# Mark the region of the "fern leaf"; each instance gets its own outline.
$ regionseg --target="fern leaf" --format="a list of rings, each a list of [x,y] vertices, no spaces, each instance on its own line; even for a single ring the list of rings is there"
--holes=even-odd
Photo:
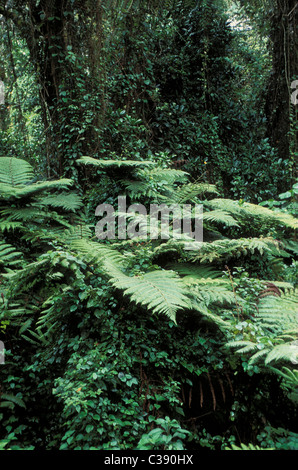
[[[285,381],[286,384],[290,387],[298,387],[298,370],[294,369],[292,370],[285,366],[281,368],[281,370],[275,368],[271,366],[270,369],[271,370],[282,377]]]
[[[164,200],[165,196],[164,196],[158,192],[153,188],[146,182],[142,181],[137,181],[121,180],[121,182],[129,193],[130,197],[133,198],[137,199],[145,196],[150,199],[153,198],[157,200],[157,201],[161,201]]]
[[[226,305],[235,305],[235,295],[231,288],[230,284],[227,280],[223,279],[213,279],[195,278],[187,277],[182,279],[189,288],[191,292],[207,305],[215,304]]]
[[[210,222],[223,224],[230,227],[239,227],[239,225],[237,221],[226,211],[218,209],[219,210],[214,210],[206,212],[204,212],[203,216],[203,220],[206,221]]]
[[[284,361],[289,362],[296,364],[298,363],[298,346],[294,343],[287,343],[283,344],[277,345],[267,354],[265,361],[266,366],[272,362]]]
[[[210,321],[213,325],[217,325],[220,329],[227,330],[231,328],[231,327],[230,323],[224,320],[218,315],[214,313],[208,308],[207,308],[205,303],[204,302],[200,302],[197,298],[191,298],[191,309],[200,313],[201,315],[205,320]]]
[[[56,195],[50,195],[42,197],[38,202],[39,205],[42,206],[59,207],[65,210],[70,211],[75,211],[82,207],[82,198],[77,194],[72,192],[68,193],[64,193],[66,192]]]
[[[167,184],[172,184],[176,182],[186,182],[188,178],[189,174],[186,172],[181,170],[171,169],[154,168],[154,169],[139,170],[136,175],[141,178],[146,180],[151,179],[156,182]]]
[[[290,214],[281,212],[274,211],[268,208],[256,204],[248,203],[242,203],[228,199],[222,199],[216,198],[212,200],[207,202],[206,201],[206,206],[215,209],[221,209],[226,211],[233,215],[237,216],[238,221],[239,217],[244,219],[248,222],[254,219],[255,220],[259,219],[265,223],[269,226],[277,226],[281,224],[292,229],[298,229],[298,220]]]
[[[298,333],[298,290],[291,289],[293,290],[287,290],[277,297],[272,295],[260,298],[258,304],[258,311],[256,317],[263,325],[273,329],[279,334],[280,334],[288,330],[296,330]]]
[[[23,258],[23,254],[20,252],[16,251],[15,247],[9,244],[7,244],[2,241],[0,241],[0,266],[16,266],[21,265]]]
[[[33,179],[34,175],[32,166],[24,160],[13,157],[0,157],[0,182],[12,186],[25,185]]]
[[[76,240],[81,240],[85,239],[86,241],[92,237],[93,233],[91,230],[89,225],[79,224],[77,224],[70,228],[65,230],[62,232],[60,232],[59,237],[61,240],[65,240],[66,243],[71,243]]]
[[[230,348],[236,348],[237,350],[236,352],[239,354],[243,354],[254,351],[256,348],[257,350],[257,346],[254,342],[250,341],[241,340],[237,341],[230,341],[225,344],[225,347]]]
[[[241,443],[240,446],[234,445],[236,444],[231,444],[231,447],[227,447],[225,448],[226,450],[243,451],[250,451],[275,450],[275,448],[262,448],[257,445],[251,443],[247,444]]]
[[[268,237],[266,238],[255,238],[229,239],[217,240],[213,242],[204,242],[197,254],[191,256],[194,261],[206,262],[207,261],[211,262],[222,259],[226,260],[230,258],[238,258],[257,251],[262,254],[266,251],[270,253],[278,253],[279,245],[273,238]]]
[[[13,404],[17,404],[19,406],[23,408],[26,408],[26,406],[23,400],[16,396],[4,393],[3,392],[0,396],[0,398],[13,403]]]
[[[179,309],[184,308],[190,308],[189,300],[185,293],[185,289],[181,280],[173,271],[155,271],[147,273],[141,276],[136,276],[130,277],[125,275],[120,271],[109,272],[113,286],[123,291],[125,295],[129,296],[131,300],[146,307],[154,313],[165,314],[173,321],[176,322],[176,314]]]
[[[72,241],[70,246],[77,251],[83,254],[90,260],[95,263],[102,265],[108,261],[111,264],[113,264],[119,268],[126,265],[128,260],[127,256],[122,255],[119,251],[109,247],[109,246],[100,243],[82,239],[83,240],[76,239]]]
[[[208,184],[193,183],[189,183],[185,184],[176,190],[171,194],[171,201],[179,204],[183,204],[189,202],[195,202],[197,196],[200,196],[206,193],[217,193],[216,186]]]
[[[155,164],[152,162],[146,161],[124,160],[99,160],[88,156],[84,156],[77,160],[77,163],[87,165],[91,165],[100,169],[106,170],[116,168],[127,168],[148,167]]]
[[[222,276],[222,272],[217,270],[210,266],[201,264],[202,265],[196,265],[188,263],[177,263],[173,264],[167,264],[167,268],[171,269],[178,273],[179,275],[196,279],[206,278],[213,279],[218,278]]]
[[[259,361],[260,358],[262,358],[267,355],[269,350],[268,348],[264,348],[264,349],[258,351],[254,354],[253,355],[248,361],[250,365],[252,365]]]
[[[15,208],[5,209],[1,211],[1,216],[5,217],[9,220],[16,221],[21,220],[24,222],[36,222],[34,223],[41,222],[43,218],[52,222],[55,221],[67,228],[71,228],[70,223],[62,216],[53,211],[43,211],[39,208],[33,205],[21,208]]]
[[[8,231],[12,230],[12,231],[19,228],[23,227],[22,223],[21,222],[5,221],[1,221],[0,224],[0,230],[3,231],[7,230]]]
[[[16,188],[12,188],[12,196],[16,198],[20,198],[31,197],[35,196],[38,194],[46,191],[63,189],[69,186],[73,185],[73,181],[65,178],[60,180],[40,182],[34,183],[27,186],[20,186]]]

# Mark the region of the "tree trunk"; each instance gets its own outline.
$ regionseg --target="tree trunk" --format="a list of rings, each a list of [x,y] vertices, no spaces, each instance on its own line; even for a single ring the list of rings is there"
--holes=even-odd
[[[293,110],[291,102],[291,82],[298,78],[298,62],[297,58],[298,52],[297,25],[298,5],[296,0],[285,0],[276,2],[275,11],[271,21],[272,66],[272,70],[270,80],[268,85],[265,109],[268,121],[267,132],[272,146],[276,148],[280,158],[292,160],[292,167],[294,177],[296,164],[294,160],[295,152],[297,152],[297,135],[295,137],[295,131],[292,127],[290,117]],[[293,139],[296,144],[293,146]]]

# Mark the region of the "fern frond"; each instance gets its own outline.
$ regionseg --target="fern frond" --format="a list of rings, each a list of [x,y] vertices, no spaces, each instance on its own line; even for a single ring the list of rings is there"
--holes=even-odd
[[[27,334],[21,333],[21,337],[23,338],[30,343],[38,346],[42,344],[46,345],[48,342],[47,337],[49,337],[49,334],[51,330],[52,329],[48,328],[46,333],[44,333],[39,329],[37,327],[37,331],[35,331],[27,329]]]
[[[143,180],[147,181],[151,179],[155,182],[157,182],[171,185],[176,182],[186,182],[189,176],[187,172],[181,170],[171,169],[154,168],[152,169],[146,169],[138,170],[136,176]]]
[[[67,243],[70,243],[76,240],[90,239],[93,235],[94,229],[94,227],[92,231],[89,225],[79,224],[75,224],[75,225],[68,229],[59,232],[59,238]]]
[[[1,216],[6,218],[6,220],[10,221],[21,220],[25,222],[27,221],[31,221],[41,216],[41,212],[40,209],[31,206],[29,207],[17,208],[13,207],[9,209],[8,208],[3,210],[1,210]]]
[[[285,382],[286,386],[290,387],[291,388],[298,388],[298,369],[290,369],[287,367],[283,366],[281,369],[277,369],[273,367],[270,367],[270,371],[271,370],[275,373],[283,378]]]
[[[274,330],[279,334],[288,331],[293,330],[298,332],[298,290],[293,289],[289,290],[288,289],[284,292],[280,292],[280,296],[277,297],[272,295],[266,296],[259,299],[256,317],[264,326]]]
[[[7,184],[0,183],[0,194],[3,199],[16,199],[27,198],[35,196],[42,192],[54,190],[64,189],[69,186],[73,185],[73,181],[69,179],[61,179],[54,181],[49,181],[33,183],[25,186],[15,186]]]
[[[261,296],[259,301],[257,310],[254,316],[255,321],[259,330],[264,332],[261,340],[256,336],[254,341],[231,341],[227,343],[227,347],[233,347],[238,348],[237,353],[250,355],[249,364],[255,364],[261,360],[265,366],[269,366],[272,362],[279,363],[290,362],[293,364],[298,364],[298,305],[297,301],[298,297],[298,292],[293,290],[282,292],[270,282],[266,296]]]
[[[251,341],[239,340],[238,341],[234,340],[235,341],[230,341],[225,344],[225,347],[230,348],[236,348],[237,350],[237,354],[243,354],[250,353],[256,350],[257,348],[257,344]]]
[[[159,201],[165,200],[165,196],[160,193],[153,188],[148,183],[143,181],[139,181],[121,180],[121,182],[124,186],[128,192],[131,198],[135,198],[136,199],[141,198],[145,196],[149,199],[153,198]]]
[[[250,365],[252,365],[258,362],[259,360],[264,358],[264,356],[267,356],[269,350],[271,349],[265,348],[263,349],[262,349],[253,354],[253,355],[248,361]]]
[[[17,208],[5,209],[0,212],[2,216],[6,217],[7,221],[12,221],[21,220],[24,222],[40,222],[44,219],[52,222],[54,221],[66,227],[70,228],[71,224],[62,216],[53,211],[44,211],[37,207],[33,205],[21,208]]]
[[[166,314],[172,321],[176,322],[176,314],[179,309],[186,308],[190,306],[189,300],[186,295],[186,291],[180,278],[174,272],[161,270],[149,272],[140,276],[129,277],[119,270],[111,270],[108,265],[110,281],[114,287],[123,291],[124,294],[129,296],[135,303],[145,306],[154,313],[162,314]]]
[[[283,361],[290,362],[294,364],[298,364],[298,346],[296,342],[289,342],[291,343],[286,343],[277,345],[273,347],[271,351],[267,354],[265,361],[265,365],[267,365],[273,362]]]
[[[5,400],[7,404],[9,402],[15,405],[15,404],[23,408],[26,408],[26,406],[23,400],[18,397],[17,397],[14,395],[3,393],[1,393],[0,398],[0,406],[2,407],[4,406],[2,400]]]
[[[0,267],[17,266],[21,266],[23,259],[23,255],[22,253],[17,251],[13,246],[2,241],[0,241]]]
[[[127,168],[150,167],[156,164],[155,163],[147,161],[124,160],[99,160],[88,156],[84,156],[77,160],[77,163],[87,165],[91,165],[100,169],[106,170],[116,168],[123,168],[123,169]]]
[[[209,243],[207,242],[202,243],[200,250],[190,257],[195,261],[205,262],[207,261],[211,262],[219,260],[226,260],[232,258],[238,258],[257,251],[262,254],[266,251],[272,253],[279,253],[279,244],[272,238],[268,237],[266,238],[250,238],[217,240]]]
[[[290,213],[278,211],[273,211],[265,207],[258,205],[249,203],[245,203],[244,206],[246,213],[254,217],[259,217],[265,219],[270,220],[276,223],[281,223],[285,226],[295,230],[298,228],[298,219],[291,215]]]
[[[0,224],[0,230],[3,231],[7,230],[8,231],[12,230],[12,231],[19,228],[23,227],[22,223],[21,222],[17,222],[9,221],[5,220],[7,221],[1,221]]]
[[[295,240],[285,240],[287,241],[283,241],[284,247],[286,249],[298,255],[298,242]]]
[[[228,212],[223,210],[217,209],[218,210],[213,210],[206,212],[204,212],[203,216],[203,220],[206,221],[216,223],[223,224],[229,227],[239,227],[238,223]]]
[[[92,263],[98,263],[98,265],[102,267],[104,266],[107,268],[108,265],[112,270],[112,266],[116,269],[120,269],[126,266],[128,262],[129,256],[133,256],[128,254],[126,256],[120,253],[119,251],[99,242],[94,242],[90,240],[81,239],[75,239],[70,243],[70,247],[76,251],[80,252],[83,255]]]
[[[221,318],[218,314],[214,313],[207,307],[205,302],[200,301],[197,297],[191,297],[190,295],[190,302],[191,310],[198,311],[205,320],[210,321],[213,325],[217,325],[220,329],[224,330],[228,330],[232,327],[231,326],[229,322]]]
[[[208,265],[196,265],[188,263],[177,263],[173,264],[167,264],[167,268],[171,269],[180,274],[178,275],[192,278],[197,279],[205,278],[214,279],[218,278],[222,276],[222,272],[216,270],[212,267]]]
[[[247,444],[242,443],[238,446],[234,444],[231,444],[231,447],[225,447],[225,450],[244,451],[258,451],[267,450],[265,451],[271,450],[275,450],[275,448],[262,448],[257,445],[251,443]]]
[[[25,185],[33,179],[34,175],[32,166],[24,160],[13,157],[0,157],[0,183],[12,186]]]
[[[18,271],[14,271],[4,274],[2,276],[10,281],[11,289],[12,293],[19,292],[28,287],[28,285],[32,279],[32,284],[30,284],[30,288],[33,290],[35,284],[41,281],[38,275],[35,275],[46,265],[48,261],[43,258],[35,262],[28,264]]]
[[[281,224],[294,230],[298,228],[298,220],[289,213],[275,211],[260,205],[249,203],[242,203],[233,200],[221,198],[216,198],[206,203],[206,206],[212,209],[219,209],[224,210],[237,217],[237,220],[245,219],[247,223],[252,220],[258,220],[269,226],[277,226]]]
[[[171,194],[171,198],[172,202],[180,204],[195,202],[197,197],[205,194],[206,193],[217,193],[217,189],[216,189],[215,185],[200,183],[188,183],[178,188]]]
[[[38,200],[38,205],[43,206],[48,206],[53,207],[62,208],[67,211],[75,211],[82,207],[82,198],[76,193],[72,192],[66,193],[65,192],[60,194],[44,196]]]
[[[200,278],[202,279],[187,277],[183,278],[183,280],[188,287],[191,293],[197,297],[202,302],[207,306],[213,304],[226,305],[228,306],[235,305],[235,295],[231,288],[230,283],[225,279],[208,279]]]

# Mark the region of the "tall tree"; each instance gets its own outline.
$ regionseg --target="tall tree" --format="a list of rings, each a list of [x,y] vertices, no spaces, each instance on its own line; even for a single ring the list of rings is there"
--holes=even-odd
[[[47,139],[48,176],[66,173],[70,174],[72,167],[71,162],[67,161],[70,156],[70,149],[75,146],[78,139],[79,128],[65,141],[65,123],[61,110],[65,110],[76,103],[76,116],[77,122],[84,122],[85,109],[80,109],[78,92],[86,93],[86,88],[92,89],[93,77],[90,77],[90,69],[93,74],[96,68],[90,67],[91,59],[88,64],[87,58],[94,59],[94,49],[98,50],[99,40],[94,40],[95,32],[99,35],[101,2],[88,1],[83,3],[76,0],[29,0],[23,1],[17,0],[5,1],[1,0],[0,5],[0,14],[8,21],[12,21],[18,30],[21,37],[25,39],[30,53],[31,60],[34,65],[39,88],[40,100]],[[77,78],[86,79],[83,86],[79,89]],[[83,154],[83,144],[79,147]],[[66,107],[66,92],[67,94],[68,102]],[[81,134],[80,139],[81,145],[83,140]],[[85,56],[87,64],[83,63]]]
[[[297,135],[297,124],[298,120],[297,109],[291,101],[292,90],[291,85],[298,77],[298,4],[297,0],[238,0],[245,10],[261,29],[263,34],[267,34],[269,38],[269,46],[271,57],[271,74],[267,85],[265,111],[267,118],[267,134],[271,143],[276,149],[281,159],[290,160],[293,180],[297,175],[298,144]]]
[[[298,156],[297,135],[292,127],[295,123],[291,120],[292,105],[291,100],[291,83],[298,78],[298,25],[297,21],[298,17],[298,2],[295,0],[274,1],[274,9],[271,18],[271,32],[270,36],[272,51],[272,71],[268,87],[266,107],[266,112],[268,120],[268,134],[274,146],[276,147],[281,158],[286,159]],[[295,176],[297,170],[296,166],[297,162],[293,161],[293,171]],[[296,143],[296,145],[291,150],[292,138]],[[297,111],[296,113],[296,123],[297,121]]]

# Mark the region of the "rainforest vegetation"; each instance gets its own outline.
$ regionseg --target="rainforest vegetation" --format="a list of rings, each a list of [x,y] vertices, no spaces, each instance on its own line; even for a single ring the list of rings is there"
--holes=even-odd
[[[204,450],[298,450],[298,180],[297,169],[298,145],[298,3],[293,0],[0,0],[0,450],[121,450],[199,451]],[[203,240],[175,235],[174,213],[169,214],[169,236],[163,237],[162,223],[158,225],[156,238],[140,229],[151,222],[150,207],[188,207],[192,229],[199,220],[203,230]],[[114,207],[114,230],[107,226],[100,238],[95,231],[103,217],[97,206]],[[121,211],[117,211],[119,196],[126,197],[126,221],[138,236],[119,236]],[[202,207],[199,219],[193,208]]]

